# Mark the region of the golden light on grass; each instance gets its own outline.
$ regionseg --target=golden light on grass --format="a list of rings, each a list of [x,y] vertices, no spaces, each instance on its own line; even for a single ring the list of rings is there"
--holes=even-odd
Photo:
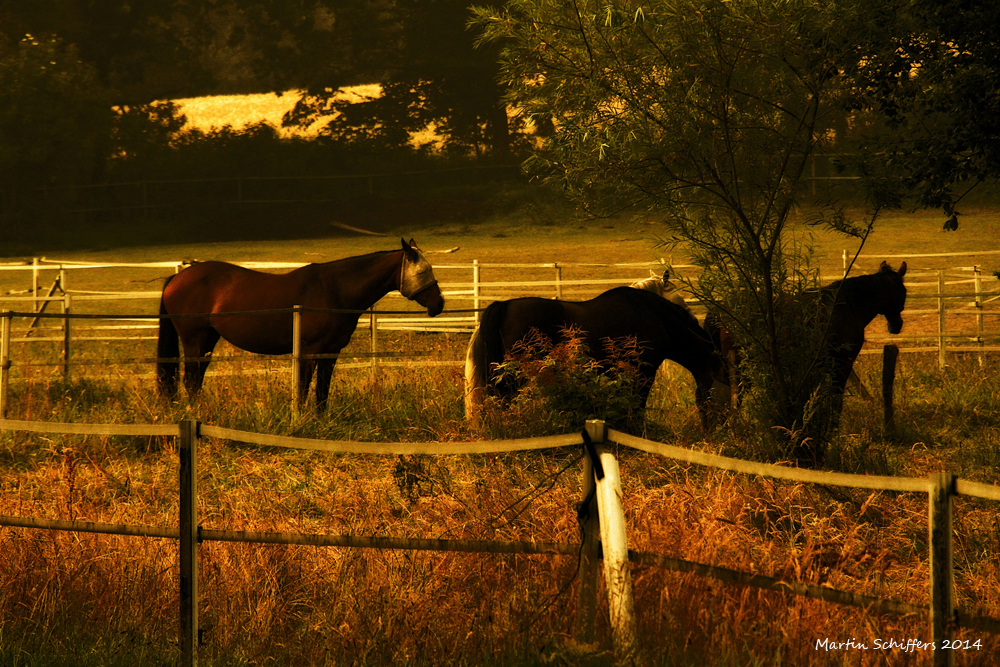
[[[576,561],[566,558],[207,543],[201,546],[202,657],[220,664],[340,664],[362,654],[370,664],[518,664],[537,654],[568,662],[576,608]],[[207,439],[199,443],[199,500],[202,525],[210,529],[569,542],[579,539],[574,507],[580,493],[575,451],[486,456],[394,457],[326,454],[266,449]],[[619,451],[631,548],[915,604],[927,603],[926,498],[919,494],[837,490],[706,470],[623,448]],[[382,370],[375,380],[367,370],[338,372],[329,415],[292,418],[286,375],[215,376],[198,402],[165,404],[141,383],[40,383],[19,390],[12,409],[20,416],[30,399],[35,417],[61,421],[125,421],[139,399],[160,423],[196,414],[207,422],[236,428],[331,438],[438,440],[463,439],[459,375],[414,367]],[[0,531],[1,627],[45,630],[38,641],[83,633],[95,639],[94,653],[137,650],[168,653],[176,632],[176,546],[163,541],[6,529]],[[633,571],[641,635],[656,658],[679,664],[844,664],[845,655],[815,651],[815,641],[925,636],[926,623],[736,586],[638,565]],[[8,462],[0,514],[170,526],[175,521],[177,453],[171,442],[131,438],[40,437],[21,434],[0,439],[0,456]],[[996,405],[998,391],[968,393],[970,375],[996,386],[971,358],[957,373],[941,377],[931,357],[907,359],[899,381],[910,388],[899,409],[919,439],[958,426],[965,418],[948,410]],[[956,504],[958,603],[978,614],[1000,615],[1000,576],[995,563],[995,506],[964,500]],[[725,435],[697,432],[695,408],[673,396],[686,377],[670,371],[654,400],[668,403],[657,417],[682,445],[710,450],[738,446]],[[870,432],[878,417],[858,399],[850,399],[840,446],[889,451],[896,474],[918,476],[928,473],[903,445],[849,435]],[[985,457],[998,449],[998,428],[984,426],[977,442],[960,451],[938,443],[936,457],[960,457],[945,466],[963,468],[973,446]],[[852,653],[850,664],[888,664],[900,654]],[[997,468],[985,462],[961,475],[995,481]],[[998,638],[982,635],[984,665],[1000,650]],[[918,423],[928,415],[919,397],[935,397],[934,426]],[[401,484],[400,465],[417,475],[416,485]],[[605,607],[597,630],[606,643],[609,633]],[[870,469],[881,453],[858,454]],[[866,358],[863,378],[876,371]]]
[[[610,664],[610,658],[577,659],[568,648],[576,611],[575,559],[207,543],[200,548],[203,657],[207,664],[577,664]],[[581,478],[570,451],[515,455],[420,457],[334,456],[205,440],[198,445],[201,521],[205,528],[416,537],[574,542],[579,536],[574,510]],[[927,602],[927,498],[919,494],[876,493],[769,481],[703,469],[620,448],[630,546],[638,550],[916,604]],[[119,377],[61,383],[57,366],[28,368],[18,356],[11,418],[102,423],[172,423],[190,415],[229,428],[330,439],[439,441],[473,439],[461,419],[461,370],[382,367],[374,380],[368,369],[337,369],[328,415],[292,417],[290,374],[277,361],[268,373],[211,377],[199,401],[166,404],[138,374],[152,367],[123,366]],[[176,649],[178,588],[175,542],[0,528],[0,663],[19,664],[4,650],[42,651],[55,657],[47,664],[115,665],[113,661],[73,660],[79,650],[95,655],[168,656]],[[771,664],[856,665],[910,664],[900,652],[817,652],[815,640],[926,638],[926,622],[766,592],[638,565],[633,570],[640,630],[658,664],[697,665]],[[830,454],[831,467],[845,472],[920,477],[940,468],[985,484],[1000,482],[1000,382],[992,356],[981,369],[974,354],[949,356],[949,368],[941,372],[934,354],[903,354],[897,378],[898,441],[882,439],[879,409],[855,396],[848,397],[840,434]],[[177,512],[177,452],[169,439],[0,436],[0,514],[148,525],[175,525]],[[957,601],[969,613],[1000,617],[1000,540],[995,503],[960,497],[955,504]],[[663,370],[651,397],[651,439],[732,455],[754,447],[733,432],[706,433],[699,428],[688,374],[670,366]],[[379,341],[385,350],[430,350],[435,358],[460,358],[467,337],[384,332]],[[501,244],[486,236],[483,256],[515,262],[519,241],[551,261],[559,238],[513,234]],[[982,649],[959,656],[958,665],[997,664],[999,638],[963,630],[959,638],[983,641]],[[878,355],[864,355],[856,368],[870,390],[879,387]],[[58,362],[58,348],[34,347],[32,359]],[[904,331],[932,332],[932,324],[913,314]],[[265,364],[248,361],[213,368],[259,370]],[[605,644],[610,635],[604,606],[598,631]],[[587,232],[588,240],[615,238],[623,232]],[[350,349],[364,352],[368,341],[360,331]],[[411,485],[401,484],[400,467],[415,474]],[[443,235],[435,243],[454,246],[455,236]],[[954,321],[967,331],[970,315]],[[607,242],[607,252],[627,252]],[[82,347],[73,358],[90,359]],[[235,256],[253,254],[242,245]]]
[[[282,124],[283,116],[294,108],[302,92],[293,90],[282,93],[269,93],[234,95],[221,95],[173,100],[180,106],[180,110],[187,118],[185,129],[196,129],[207,132],[229,126],[237,130],[262,122],[272,125],[284,137],[312,137],[318,135],[319,127],[315,124],[307,128],[283,128]],[[367,97],[378,97],[382,88],[377,84],[348,87],[337,98],[352,101],[360,101]]]
[[[233,95],[221,95],[173,100],[180,106],[180,112],[187,117],[187,122],[183,129],[195,129],[207,133],[228,126],[235,130],[241,130],[258,123],[266,123],[276,128],[280,136],[287,138],[312,138],[318,136],[326,121],[319,121],[305,128],[282,126],[284,115],[292,110],[299,99],[302,91],[293,90],[282,93],[268,93]],[[344,88],[335,98],[355,103],[380,96],[382,87],[378,84],[369,84]],[[433,126],[428,128],[411,136],[411,143],[416,146],[438,141]]]

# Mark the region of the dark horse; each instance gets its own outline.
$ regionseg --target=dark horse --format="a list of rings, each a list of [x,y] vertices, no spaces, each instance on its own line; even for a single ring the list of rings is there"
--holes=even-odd
[[[492,371],[494,365],[502,362],[506,353],[519,341],[534,330],[555,342],[561,341],[568,326],[576,327],[582,332],[589,354],[598,362],[606,360],[606,341],[632,337],[640,345],[639,381],[635,389],[644,408],[659,366],[667,359],[675,361],[692,373],[696,382],[696,399],[704,424],[712,412],[710,402],[713,385],[722,365],[709,337],[688,310],[651,292],[619,286],[588,301],[576,302],[529,297],[493,302],[485,311],[468,347],[466,361],[466,414],[469,419],[477,415],[487,388],[506,398],[512,396],[518,388],[499,381]]]
[[[160,393],[170,396],[176,394],[180,363],[163,359],[179,357],[179,344],[183,345],[185,361],[184,383],[190,397],[199,392],[215,346],[221,337],[240,349],[262,354],[286,354],[292,351],[292,313],[286,312],[249,315],[231,314],[251,311],[288,310],[301,305],[301,354],[306,355],[338,354],[348,343],[363,312],[388,293],[398,289],[403,296],[427,308],[428,316],[437,316],[443,309],[444,301],[430,265],[412,240],[402,242],[402,248],[301,267],[285,274],[262,273],[224,262],[212,261],[195,264],[167,280],[161,297],[157,376]],[[314,369],[316,373],[316,400],[319,411],[325,408],[336,358],[303,359],[300,367],[299,400],[304,405]],[[334,309],[342,312],[321,312],[305,309]]]
[[[853,365],[864,345],[866,327],[879,315],[885,316],[890,334],[899,334],[903,325],[901,313],[905,306],[906,292],[903,280],[907,267],[904,261],[896,272],[886,262],[882,262],[877,273],[842,279],[820,289],[820,303],[829,308],[829,317],[819,319],[828,329],[825,335],[825,345],[831,364],[834,408],[833,417],[839,418],[845,387],[853,372]],[[734,391],[738,391],[740,351],[731,334],[713,314],[706,319],[705,326],[727,365],[727,374],[732,374]]]

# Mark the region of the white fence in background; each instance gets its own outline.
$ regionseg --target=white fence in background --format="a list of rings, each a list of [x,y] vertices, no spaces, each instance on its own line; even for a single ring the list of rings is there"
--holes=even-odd
[[[390,294],[358,322],[369,331],[368,360],[355,366],[375,365],[377,358],[394,356],[378,347],[378,331],[412,331],[466,334],[474,329],[481,309],[493,301],[531,295],[575,299],[589,298],[610,287],[627,284],[648,277],[650,270],[660,273],[668,261],[611,264],[564,262],[538,263],[492,263],[473,260],[469,263],[439,264],[435,266],[449,310],[432,320],[415,310],[407,313],[407,303],[396,293]],[[940,366],[945,367],[948,353],[975,353],[982,364],[985,353],[1000,351],[1000,282],[980,266],[963,266],[946,269],[921,269],[910,265],[906,282],[909,292],[906,319],[924,316],[935,320],[934,327],[922,326],[923,333],[912,333],[914,326],[904,327],[904,333],[890,337],[871,332],[868,339],[875,344],[868,352],[877,352],[882,343],[895,342],[903,353],[937,353]],[[84,310],[94,303],[159,301],[161,289],[114,292],[71,289],[71,275],[76,272],[121,269],[162,269],[179,272],[187,263],[175,261],[144,263],[91,263],[34,258],[31,263],[0,265],[0,272],[30,272],[30,287],[0,296],[0,308],[19,311],[43,312],[52,304],[64,313]],[[47,342],[63,344],[66,359],[70,344],[83,341],[154,340],[157,326],[156,316],[127,318],[104,311],[108,318],[74,328],[71,341],[66,325],[40,327],[41,318],[28,318],[26,327],[14,327],[11,343]],[[880,258],[893,260],[981,255],[1000,255],[1000,250],[973,253],[892,255]],[[291,270],[305,264],[284,262],[240,262],[241,266],[261,270]],[[550,271],[550,278],[523,280],[496,280],[491,275],[530,272],[540,276]],[[681,274],[696,267],[681,265],[670,267]],[[851,257],[844,250],[843,259],[845,271]],[[823,276],[824,283],[843,276]],[[877,260],[881,257],[861,255],[862,259]],[[585,278],[566,277],[575,274],[590,274]]]

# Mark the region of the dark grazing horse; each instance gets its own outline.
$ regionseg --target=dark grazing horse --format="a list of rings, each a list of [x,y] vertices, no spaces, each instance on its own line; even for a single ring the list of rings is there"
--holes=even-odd
[[[883,260],[877,273],[847,278],[832,283],[820,289],[820,303],[830,309],[828,318],[820,318],[821,323],[826,325],[825,345],[831,364],[834,407],[834,416],[839,417],[845,388],[853,372],[853,365],[864,345],[866,327],[879,315],[885,316],[890,334],[899,334],[903,325],[901,313],[904,308],[907,293],[903,280],[907,267],[905,262],[895,271]],[[736,381],[732,383],[734,391],[739,391],[740,380],[739,375],[740,350],[732,335],[714,314],[706,318],[705,326],[727,366],[726,375],[731,374]]]
[[[190,397],[200,390],[214,347],[221,337],[240,349],[259,354],[286,354],[292,352],[292,306],[301,306],[301,354],[306,355],[338,354],[349,342],[362,312],[393,290],[427,308],[428,316],[437,316],[443,309],[444,301],[429,263],[412,240],[402,240],[402,248],[301,267],[285,274],[263,273],[216,260],[195,264],[168,279],[161,296],[157,375],[161,395],[175,395],[180,363],[166,359],[179,357],[179,344],[183,346],[185,361],[184,384]],[[299,400],[304,405],[314,370],[316,374],[316,404],[321,412],[325,407],[336,358],[305,359],[300,364]],[[285,310],[277,313],[235,314],[270,310]],[[305,309],[327,309],[341,312],[326,312]]]
[[[629,287],[617,287],[587,301],[577,302],[528,297],[493,302],[484,312],[466,352],[466,418],[476,418],[487,389],[505,398],[511,397],[519,388],[500,381],[494,372],[494,365],[502,362],[506,353],[517,343],[535,330],[556,344],[563,339],[567,327],[576,327],[582,332],[589,354],[598,362],[605,361],[607,356],[605,341],[633,337],[640,346],[639,381],[635,389],[644,408],[659,366],[667,359],[675,361],[692,373],[696,382],[696,400],[704,425],[712,412],[712,389],[723,366],[710,338],[687,309],[650,292]]]

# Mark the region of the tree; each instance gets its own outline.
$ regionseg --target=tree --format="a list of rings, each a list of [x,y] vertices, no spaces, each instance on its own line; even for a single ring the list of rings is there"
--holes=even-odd
[[[17,202],[18,190],[30,186],[68,185],[88,179],[95,166],[95,146],[99,137],[110,133],[114,115],[107,90],[98,83],[95,69],[81,60],[75,48],[55,38],[38,38],[28,35],[15,44],[0,44],[0,175],[7,205]]]
[[[974,188],[1000,176],[1000,4],[986,0],[901,0],[881,4],[876,32],[864,34],[868,55],[847,72],[857,95],[852,104],[859,117],[858,153],[853,165],[868,187],[900,202],[910,199],[920,207],[939,208],[949,217],[945,228],[957,228],[958,202]]]
[[[502,46],[502,83],[511,91],[507,100],[531,122],[550,124],[556,129],[527,169],[557,182],[598,214],[636,206],[664,217],[675,243],[683,243],[703,272],[693,292],[721,315],[743,343],[756,382],[759,412],[768,424],[791,436],[781,455],[819,456],[832,421],[822,408],[824,324],[814,322],[815,303],[805,295],[816,287],[817,274],[809,269],[804,252],[790,245],[784,233],[803,194],[802,181],[808,160],[825,143],[851,92],[842,74],[861,57],[854,34],[867,20],[861,2],[816,3],[812,0],[765,0],[753,3],[687,0],[606,3],[595,0],[512,0],[504,11],[478,9],[476,22],[488,43]],[[863,239],[870,230],[881,202],[875,202],[867,220],[853,224],[837,209],[826,210],[818,222]]]
[[[475,35],[466,28],[470,17],[467,0],[398,0],[390,4],[379,0],[361,0],[338,7],[336,28],[351,46],[348,61],[356,66],[353,72],[325,69],[317,72],[287,123],[309,124],[327,118],[325,133],[348,142],[367,142],[374,145],[391,146],[406,145],[410,135],[432,126],[447,150],[506,159],[510,150],[511,134],[498,80],[498,54],[493,48],[475,49]],[[381,83],[381,95],[357,104],[334,99],[343,84],[358,83]],[[362,73],[368,73],[368,79],[358,80]]]

